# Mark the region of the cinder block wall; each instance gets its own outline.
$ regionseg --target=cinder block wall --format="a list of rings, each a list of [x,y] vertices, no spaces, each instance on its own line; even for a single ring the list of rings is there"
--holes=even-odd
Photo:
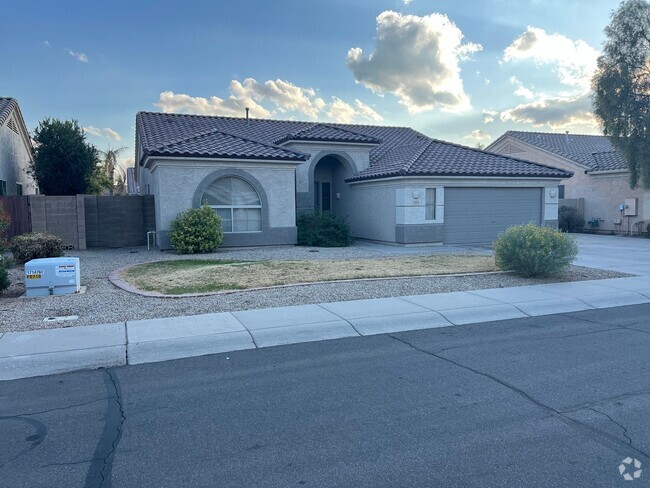
[[[76,196],[54,196],[32,195],[30,199],[30,208],[33,232],[45,232],[57,235],[62,238],[64,247],[68,249],[86,249],[85,224],[80,227],[79,223],[85,221],[83,201]]]
[[[126,247],[146,245],[146,231],[155,230],[155,209],[153,196],[100,196],[88,195],[66,196],[46,196],[38,195],[30,197],[30,206],[33,231],[52,233],[62,238],[66,247],[70,249],[85,249],[89,247]]]

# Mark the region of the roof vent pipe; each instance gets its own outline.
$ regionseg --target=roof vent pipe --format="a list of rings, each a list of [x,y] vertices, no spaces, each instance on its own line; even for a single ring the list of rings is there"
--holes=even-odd
[[[565,131],[566,142],[568,143],[570,140],[569,135],[569,131],[567,131],[569,130]]]
[[[245,115],[247,123],[248,123],[249,119],[249,112],[251,110],[247,107],[246,106],[245,111],[246,115]]]

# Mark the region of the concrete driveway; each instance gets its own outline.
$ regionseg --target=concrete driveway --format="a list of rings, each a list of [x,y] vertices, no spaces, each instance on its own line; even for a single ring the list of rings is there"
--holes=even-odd
[[[650,275],[650,239],[625,237],[578,234],[576,238],[579,246],[579,254],[576,265],[642,275]]]

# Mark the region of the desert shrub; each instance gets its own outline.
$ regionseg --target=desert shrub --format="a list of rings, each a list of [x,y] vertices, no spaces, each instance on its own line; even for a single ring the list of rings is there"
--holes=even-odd
[[[11,266],[11,261],[8,257],[0,256],[0,294],[10,287],[10,283],[11,285],[9,274],[9,269]]]
[[[7,237],[7,233],[10,226],[11,221],[9,216],[4,207],[3,203],[0,201],[0,254],[6,251],[8,247]]]
[[[172,246],[175,251],[180,254],[190,254],[215,252],[223,240],[223,233],[221,225],[221,219],[211,207],[205,205],[199,208],[190,209],[181,213],[171,222],[169,234]]]
[[[52,234],[42,233],[26,233],[13,238],[11,244],[11,250],[15,260],[19,263],[23,264],[32,259],[42,258],[59,257],[63,255],[63,243],[61,238]]]
[[[298,231],[298,244],[302,245],[324,247],[342,247],[349,246],[353,240],[351,236],[349,227],[345,219],[330,212],[303,214],[298,219],[297,225]]]
[[[559,210],[559,220],[558,225],[560,230],[564,232],[581,232],[585,225],[585,220],[583,214],[573,207],[565,206],[561,206]]]
[[[502,270],[513,271],[522,276],[529,277],[546,276],[560,273],[569,266],[577,256],[578,248],[574,238],[562,232],[546,227],[538,227],[533,224],[512,226],[499,235],[494,244],[495,262]]]

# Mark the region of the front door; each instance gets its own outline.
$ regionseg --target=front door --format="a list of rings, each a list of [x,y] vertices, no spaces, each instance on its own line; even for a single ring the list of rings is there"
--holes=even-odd
[[[314,185],[315,207],[316,211],[320,212],[331,211],[331,182],[322,182],[316,181]]]

